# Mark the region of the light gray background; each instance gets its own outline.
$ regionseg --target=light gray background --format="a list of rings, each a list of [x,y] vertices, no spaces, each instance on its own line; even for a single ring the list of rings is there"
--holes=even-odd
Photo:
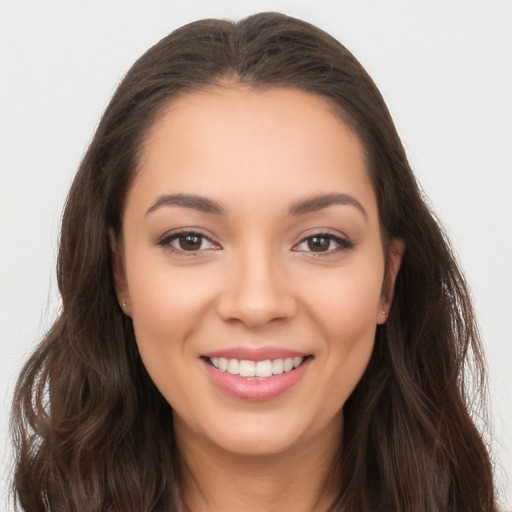
[[[239,18],[258,11],[275,10],[303,18],[323,28],[345,43],[372,75],[386,99],[419,180],[452,239],[471,285],[487,353],[494,422],[493,446],[503,507],[511,511],[512,427],[512,337],[510,333],[512,278],[512,0],[342,0],[334,1],[236,0],[140,1],[127,0],[89,1],[0,0],[0,470],[0,509],[12,510],[12,505],[3,505],[8,467],[7,418],[12,387],[20,366],[55,316],[60,304],[53,276],[61,211],[70,182],[101,114],[121,77],[142,52],[177,26],[204,17]]]

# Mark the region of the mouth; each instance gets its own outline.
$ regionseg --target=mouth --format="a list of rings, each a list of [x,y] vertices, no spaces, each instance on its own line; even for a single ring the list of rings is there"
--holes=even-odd
[[[240,359],[220,357],[207,357],[205,358],[208,363],[219,371],[224,372],[250,380],[266,380],[279,375],[293,371],[301,365],[309,356],[304,357],[290,357],[284,358],[268,359],[261,361],[257,361],[246,359]]]
[[[240,349],[233,349],[202,355],[200,358],[203,362],[206,371],[215,387],[225,394],[238,399],[253,401],[266,401],[276,399],[297,385],[303,378],[313,359],[313,355],[292,351],[268,348],[258,350]]]

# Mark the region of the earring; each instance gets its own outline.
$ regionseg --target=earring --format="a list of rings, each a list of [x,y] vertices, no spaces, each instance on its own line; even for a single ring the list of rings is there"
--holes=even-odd
[[[122,308],[126,308],[126,301],[123,299],[121,303]]]

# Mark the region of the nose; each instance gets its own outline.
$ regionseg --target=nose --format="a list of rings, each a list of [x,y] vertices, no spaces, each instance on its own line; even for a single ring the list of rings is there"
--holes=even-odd
[[[227,273],[224,289],[218,304],[218,314],[225,321],[233,323],[240,323],[251,329],[257,329],[275,321],[286,321],[291,319],[297,314],[297,302],[292,290],[293,286],[291,277],[276,258],[264,251],[253,252],[251,254],[241,255],[233,260]]]

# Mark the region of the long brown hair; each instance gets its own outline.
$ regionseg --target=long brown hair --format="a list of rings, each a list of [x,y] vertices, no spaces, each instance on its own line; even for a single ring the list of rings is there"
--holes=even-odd
[[[62,302],[62,313],[23,369],[15,392],[12,423],[17,455],[14,484],[17,505],[27,512],[182,511],[179,488],[180,462],[174,439],[171,406],[163,399],[146,372],[137,351],[132,324],[119,307],[114,286],[109,232],[119,233],[123,201],[135,173],[144,139],[163,106],[175,96],[228,80],[256,87],[294,87],[328,98],[364,144],[368,170],[376,191],[384,238],[400,237],[407,244],[388,322],[377,328],[374,352],[364,376],[344,406],[345,424],[342,453],[332,474],[340,475],[339,494],[330,511],[413,511],[418,512],[495,511],[492,470],[487,450],[470,414],[484,387],[482,354],[467,288],[443,233],[421,195],[390,116],[379,91],[357,60],[334,38],[306,22],[275,13],[263,13],[239,21],[203,20],[181,27],[155,45],[134,64],[113,96],[73,182],[63,217],[57,273]],[[469,371],[477,393],[469,393],[466,380]]]

